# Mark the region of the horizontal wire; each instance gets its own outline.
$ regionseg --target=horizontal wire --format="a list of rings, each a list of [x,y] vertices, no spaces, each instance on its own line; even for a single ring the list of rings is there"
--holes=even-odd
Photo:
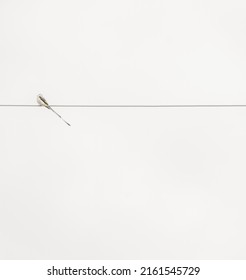
[[[108,105],[110,104],[100,105],[91,105],[87,104],[81,105],[52,105],[52,104],[49,106],[54,107],[58,107],[79,108],[197,108],[201,108],[205,107],[209,108],[220,107],[246,107],[246,104],[179,104],[175,104],[157,105],[159,104],[153,105],[143,105],[137,104],[127,105]],[[15,104],[0,104],[0,107],[42,107],[39,105],[35,105]]]

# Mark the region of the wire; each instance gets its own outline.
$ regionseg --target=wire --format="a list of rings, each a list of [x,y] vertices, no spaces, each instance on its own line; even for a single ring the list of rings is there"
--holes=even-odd
[[[160,104],[160,105],[156,104],[150,105],[139,104],[127,105],[119,105],[115,104],[111,105],[107,104],[103,105],[98,105],[94,104],[94,105],[85,104],[83,105],[49,105],[52,107],[57,107],[78,108],[205,108],[226,107],[246,107],[246,104],[168,104],[164,105]],[[35,105],[15,104],[0,104],[0,107],[42,107],[39,105]]]

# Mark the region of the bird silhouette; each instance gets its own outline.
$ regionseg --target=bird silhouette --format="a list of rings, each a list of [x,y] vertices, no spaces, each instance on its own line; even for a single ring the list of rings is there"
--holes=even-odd
[[[48,103],[46,99],[44,98],[42,94],[38,94],[40,95],[37,95],[37,103],[40,105],[45,107],[49,109],[53,112],[59,117],[69,126],[71,126],[70,124],[61,117],[61,115],[60,115],[55,111],[53,109]]]

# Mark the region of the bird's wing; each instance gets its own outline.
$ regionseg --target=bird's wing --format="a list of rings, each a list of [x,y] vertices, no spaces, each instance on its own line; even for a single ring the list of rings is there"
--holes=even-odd
[[[44,97],[40,95],[38,95],[38,102],[39,104],[44,106],[48,108],[50,107],[50,106]]]

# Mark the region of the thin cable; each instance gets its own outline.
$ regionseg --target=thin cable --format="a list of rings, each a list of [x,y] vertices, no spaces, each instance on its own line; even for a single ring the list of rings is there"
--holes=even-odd
[[[246,107],[246,104],[180,104],[182,105],[174,104],[160,105],[156,104],[150,105],[142,105],[138,104],[128,105],[116,105],[118,104],[112,105],[107,105],[109,104],[101,105],[93,105],[85,104],[83,105],[49,105],[52,107],[57,107],[78,108],[202,108],[206,107],[208,108],[223,107]],[[15,104],[0,104],[0,107],[42,107],[39,105],[35,105]]]

